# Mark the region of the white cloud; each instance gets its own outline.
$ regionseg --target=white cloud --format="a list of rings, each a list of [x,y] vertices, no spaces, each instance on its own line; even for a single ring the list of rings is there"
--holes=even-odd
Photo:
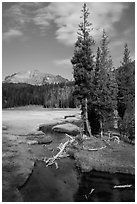
[[[24,7],[37,8],[41,7],[42,6],[42,2],[20,2],[19,4]]]
[[[55,33],[56,39],[64,44],[68,45],[72,45],[76,41],[77,37],[78,25],[80,22],[81,11],[83,3],[81,2],[52,2],[48,4],[47,3],[29,2],[25,3],[16,3],[7,10],[6,15],[10,17],[14,23],[13,27],[21,28],[28,23],[33,23],[36,27],[40,28],[41,32],[48,27],[49,27],[53,20],[56,25],[56,29]],[[115,36],[115,31],[113,25],[116,22],[120,20],[123,10],[129,5],[126,3],[114,2],[116,3],[108,2],[88,2],[87,4],[90,11],[89,21],[93,24],[94,29],[91,34],[97,41],[102,33],[103,27],[107,33],[111,33],[111,37]]]
[[[57,65],[71,65],[70,59],[57,59],[59,60],[54,60],[53,63]]]
[[[13,29],[9,29],[7,32],[3,33],[3,40],[8,40],[12,38],[21,36],[24,34],[19,30]]]
[[[53,17],[50,13],[50,11],[49,13],[47,7],[42,7],[44,8],[41,8],[35,11],[35,14],[33,18],[32,19],[32,20],[34,24],[39,26],[43,28],[47,27],[48,25],[49,27],[49,20],[52,20],[53,18]]]
[[[57,28],[56,33],[56,39],[64,43],[65,44],[70,45],[68,44],[73,44],[76,39],[77,35],[76,35],[78,27],[78,23],[80,22],[80,11],[82,7],[82,3],[71,3],[65,2],[67,3],[61,2],[63,3],[58,2],[56,3],[50,3],[48,7],[40,9],[35,20],[38,19],[40,25],[43,26],[46,24],[47,26],[47,20],[48,22],[52,20],[56,24]],[[44,22],[43,20],[44,18]]]
[[[34,24],[36,29],[40,27],[41,29],[41,25],[43,26],[42,28],[49,26],[49,21],[45,20],[46,17],[47,19],[47,15],[44,10],[46,9],[46,7],[43,7],[43,4],[42,2],[18,2],[13,4],[7,9],[3,10],[3,28],[7,30],[10,28],[16,28],[19,30],[26,30],[32,25],[34,29]],[[43,13],[40,12],[41,8],[44,8]]]
[[[76,40],[77,36],[78,24],[80,23],[80,19],[82,6],[82,2],[65,2],[53,2],[55,3],[50,3],[47,7],[37,10],[37,14],[35,18],[34,19],[35,24],[39,25],[44,27],[49,25],[50,20],[53,20],[57,27],[56,34],[56,38],[61,42],[67,45],[72,45]],[[94,30],[92,31],[92,35],[97,41],[99,38],[101,34],[102,36],[102,29],[104,29],[108,32],[111,32],[111,36],[115,36],[115,31],[113,27],[113,23],[119,21],[121,16],[124,9],[127,8],[128,4],[117,2],[119,3],[113,3],[109,2],[105,3],[99,3],[101,2],[96,3],[90,2],[91,3],[87,3],[90,11],[89,21],[93,24]]]
[[[120,46],[124,48],[125,43],[128,43],[129,47],[133,42],[134,44],[134,28],[131,27],[127,29],[123,32],[122,31],[122,35],[117,35],[119,36],[112,41],[114,42],[110,42],[111,46],[114,47],[120,47]],[[131,46],[132,48],[135,46]],[[129,37],[130,35],[130,39]]]
[[[9,21],[12,25],[13,23],[15,27],[15,25],[18,26],[23,26],[23,24],[24,24],[29,21],[30,21],[29,17],[24,11],[23,7],[19,4],[14,4],[16,5],[12,5],[9,9],[5,11],[4,16],[5,16],[9,17]]]

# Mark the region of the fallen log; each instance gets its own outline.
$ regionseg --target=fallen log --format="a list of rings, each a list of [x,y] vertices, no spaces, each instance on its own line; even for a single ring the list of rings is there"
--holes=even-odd
[[[87,151],[96,151],[101,150],[105,148],[107,147],[105,146],[98,148],[91,148],[93,149],[87,148],[83,146],[83,149]]]
[[[92,188],[89,194],[90,196],[92,194],[95,189],[93,188]]]
[[[69,141],[69,140],[63,144],[62,143],[62,147],[61,147],[59,152],[57,154],[51,158],[49,158],[49,159],[45,161],[47,165],[46,166],[52,165],[55,161],[62,153],[67,145],[68,145]]]
[[[114,140],[115,143],[116,141],[119,145],[120,141],[120,140],[118,136],[113,136],[109,139],[112,140]]]
[[[113,187],[114,189],[121,188],[129,188],[133,186],[130,184],[126,184],[128,185],[116,185]]]
[[[54,156],[50,158],[47,159],[46,157],[44,160],[45,164],[46,162],[46,166],[47,166],[51,165],[55,163],[57,169],[58,167],[57,162],[54,161],[57,160],[59,158],[60,158],[64,157],[64,153],[63,152],[68,144],[71,144],[75,139],[69,135],[67,133],[66,136],[68,136],[70,139],[65,142],[64,144],[62,143],[57,147],[60,151]],[[68,156],[66,153],[65,156]]]

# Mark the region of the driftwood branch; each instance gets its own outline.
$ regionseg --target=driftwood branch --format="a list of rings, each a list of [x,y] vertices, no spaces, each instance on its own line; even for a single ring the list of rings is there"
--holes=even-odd
[[[106,148],[106,146],[105,146],[98,148],[87,148],[83,146],[83,149],[89,151],[96,151]]]
[[[112,188],[118,189],[116,188],[129,188],[133,186],[130,184],[126,184],[128,185],[116,185]]]
[[[94,191],[96,189],[92,188],[89,194],[90,196]]]
[[[120,142],[120,140],[118,136],[113,136],[109,139],[111,140],[115,139],[113,140],[119,144]]]
[[[58,168],[58,165],[56,161],[58,158],[61,158],[65,156],[70,156],[68,154],[64,153],[64,151],[67,145],[68,146],[70,143],[71,145],[73,141],[74,142],[75,139],[69,135],[67,134],[65,135],[69,137],[69,141],[68,139],[64,144],[62,142],[58,147],[59,151],[60,150],[56,155],[52,157],[47,159],[48,158],[44,158],[44,162],[46,163],[46,167],[47,166],[54,164],[56,165],[56,168]]]
[[[88,199],[94,191],[96,189],[92,188],[88,195],[85,195],[85,198]]]

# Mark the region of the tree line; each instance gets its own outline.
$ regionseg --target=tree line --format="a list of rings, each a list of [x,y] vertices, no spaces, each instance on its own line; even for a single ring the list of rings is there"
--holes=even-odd
[[[2,106],[3,108],[7,108],[19,106],[32,105],[42,105],[46,108],[73,108],[77,105],[76,104],[73,94],[74,85],[73,87],[74,82],[66,82],[68,83],[54,84],[47,84],[43,86],[34,86],[34,85],[18,83],[19,84],[9,83],[3,83],[2,88]]]

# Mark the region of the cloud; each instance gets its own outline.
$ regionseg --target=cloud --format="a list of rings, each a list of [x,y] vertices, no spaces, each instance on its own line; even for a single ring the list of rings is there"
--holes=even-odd
[[[19,2],[20,6],[33,8],[37,8],[36,9],[41,7],[43,3],[41,2],[20,2],[20,4]]]
[[[7,32],[3,33],[3,40],[8,40],[12,38],[21,36],[24,34],[20,31],[15,29],[9,29]]]
[[[50,3],[48,7],[41,9],[39,14],[37,14],[37,19],[39,15],[39,21],[42,26],[47,25],[48,20],[53,20],[57,27],[56,34],[56,39],[63,43],[67,45],[71,45],[76,41],[77,37],[78,24],[80,23],[80,19],[81,13],[82,3],[72,3],[67,2],[67,3],[62,2],[62,3],[57,2],[55,3]],[[120,20],[123,10],[127,8],[128,4],[118,3],[97,3],[89,2],[91,3],[87,3],[91,14],[89,17],[89,21],[92,22],[94,29],[92,32],[92,35],[97,41],[102,33],[102,29],[104,29],[108,32],[111,32],[112,35],[115,35],[115,31],[113,27],[114,23]]]
[[[42,6],[42,3],[38,2],[27,2],[9,3],[5,2],[3,3],[9,5],[8,8],[4,9],[3,8],[3,28],[4,32],[8,30],[10,29],[8,28],[17,28],[19,30],[25,30],[25,31],[29,30],[30,25],[34,24],[34,20],[33,19],[35,18],[37,10]],[[4,6],[2,7],[4,8]]]
[[[78,25],[80,22],[81,11],[83,3],[81,2],[53,2],[49,3],[41,2],[24,2],[20,3],[15,3],[8,9],[4,13],[9,19],[8,24],[10,24],[10,27],[16,27],[19,29],[25,29],[25,26],[32,24],[35,26],[35,29],[40,29],[42,35],[44,30],[50,27],[50,25],[54,23],[56,29],[55,32],[55,36],[58,41],[66,45],[70,45],[74,44],[77,38]],[[102,34],[102,30],[105,29],[108,34],[111,34],[111,37],[115,37],[117,31],[114,25],[119,22],[124,11],[129,7],[129,3],[111,2],[88,2],[87,5],[89,9],[90,13],[89,20],[93,25],[93,29],[91,33],[95,40],[98,41]]]
[[[57,40],[63,43],[68,45],[73,43],[77,36],[76,35],[78,27],[78,23],[80,22],[80,12],[82,5],[82,3],[71,3],[65,2],[67,3],[61,2],[63,3],[58,2],[56,3],[50,3],[47,7],[39,9],[37,12],[37,15],[34,20],[37,25],[39,24],[42,27],[47,26],[49,21],[50,22],[53,21],[56,25],[57,28],[55,34]]]
[[[114,38],[112,42],[111,43],[110,41],[111,47],[118,49],[118,47],[120,47],[124,48],[125,43],[127,43],[130,48],[131,46],[134,52],[135,46],[135,34],[134,27],[130,27],[126,29],[121,33]],[[129,37],[130,35],[130,39]]]
[[[41,8],[35,11],[35,15],[32,20],[34,24],[40,26],[41,29],[42,27],[42,29],[48,26],[49,26],[50,22],[50,20],[52,20],[54,18],[50,12],[49,13],[47,7],[43,7],[45,8]]]
[[[13,5],[8,9],[5,11],[3,16],[6,17],[8,17],[9,23],[12,25],[17,26],[21,26],[27,22],[31,21],[30,20],[29,17],[26,13],[21,5],[22,4],[15,4]]]
[[[57,59],[59,60],[54,60],[53,63],[57,65],[71,65],[70,59]]]

